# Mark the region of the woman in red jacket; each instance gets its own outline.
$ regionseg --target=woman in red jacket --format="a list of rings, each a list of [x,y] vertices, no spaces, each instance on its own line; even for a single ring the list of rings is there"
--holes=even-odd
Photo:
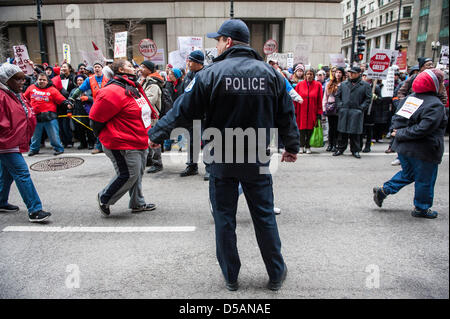
[[[62,105],[64,106],[69,104],[69,102],[53,85],[45,73],[40,73],[37,78],[37,84],[30,85],[23,96],[30,102],[37,119],[37,126],[31,142],[29,156],[32,156],[39,153],[41,142],[42,133],[45,128],[51,144],[54,148],[54,155],[59,155],[65,151],[60,139],[59,126],[57,119],[57,106]]]
[[[303,103],[302,104],[295,102],[296,118],[298,127],[300,131],[300,153],[304,153],[311,154],[310,145],[310,139],[314,128],[318,119],[320,119],[323,112],[322,105],[323,92],[321,83],[314,80],[315,76],[315,71],[312,69],[308,69],[305,74],[305,81],[301,81],[296,85],[295,90],[303,99]]]
[[[137,82],[135,70],[130,62],[122,59],[114,62],[111,67],[115,76],[98,93],[89,115],[95,133],[99,138],[103,146],[105,154],[109,157],[112,162],[117,174],[106,187],[97,196],[101,214],[107,217],[110,213],[110,206],[116,203],[125,193],[129,192],[130,196],[129,208],[131,208],[133,213],[154,210],[157,206],[146,203],[142,191],[142,177],[145,169],[149,143],[148,132],[151,120],[157,118],[156,113],[142,88]]]
[[[30,106],[23,97],[21,93],[25,82],[25,75],[18,66],[5,63],[0,68],[0,212],[14,212],[19,210],[19,207],[8,203],[10,188],[13,181],[15,181],[20,194],[28,209],[29,217],[29,222],[41,222],[49,218],[51,214],[42,210],[42,203],[31,179],[27,164],[24,159],[21,153],[27,151],[30,139],[36,126],[36,119]]]

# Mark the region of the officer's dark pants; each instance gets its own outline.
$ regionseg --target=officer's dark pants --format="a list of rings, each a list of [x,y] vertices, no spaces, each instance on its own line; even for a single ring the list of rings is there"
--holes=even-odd
[[[197,162],[194,162],[194,143],[199,143],[199,141],[194,141],[193,134],[193,128],[192,126],[188,128],[189,134],[189,148],[188,153],[189,158],[187,163],[186,163],[188,167],[195,168],[193,169],[198,169],[198,165]],[[199,150],[199,148],[196,149]]]
[[[339,151],[344,152],[347,148],[348,144],[348,140],[350,137],[350,151],[353,153],[362,151],[361,150],[361,135],[359,134],[353,134],[341,133],[340,131],[339,136],[338,143],[338,147],[337,147]]]
[[[216,237],[216,250],[217,258],[224,276],[227,281],[232,283],[237,281],[240,268],[241,265],[236,244],[236,214],[239,194],[238,189],[239,182],[241,183],[248,205],[254,225],[257,240],[270,280],[275,281],[280,281],[284,268],[284,262],[281,252],[281,243],[274,213],[272,179],[271,175],[260,175],[251,179],[223,178],[210,177],[209,189],[215,223]]]

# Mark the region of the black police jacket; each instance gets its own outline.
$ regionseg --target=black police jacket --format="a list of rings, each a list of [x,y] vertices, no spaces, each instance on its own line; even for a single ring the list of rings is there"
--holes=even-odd
[[[287,92],[284,78],[264,61],[252,48],[244,46],[234,46],[215,59],[213,64],[205,68],[197,74],[185,91],[176,101],[172,110],[149,131],[150,141],[160,144],[169,137],[171,132],[174,128],[191,126],[194,119],[204,119],[204,139],[207,143],[206,150],[213,150],[205,152],[204,161],[210,164],[208,168],[211,175],[220,178],[226,177],[249,178],[268,173],[269,160],[265,158],[271,139],[269,132],[271,128],[277,128],[279,135],[285,146],[286,151],[296,154],[299,150],[299,133],[295,118],[295,113],[293,103]],[[235,133],[239,137],[232,137]],[[208,159],[209,154],[214,157]]]

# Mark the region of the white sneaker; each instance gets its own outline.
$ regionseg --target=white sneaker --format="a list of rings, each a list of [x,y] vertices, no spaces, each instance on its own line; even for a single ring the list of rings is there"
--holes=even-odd
[[[307,148],[306,150],[306,154],[311,154],[312,153],[310,148]]]
[[[300,148],[299,153],[301,154],[305,153],[305,148]]]
[[[392,166],[397,166],[401,164],[399,159],[398,158],[393,161],[391,163]]]
[[[274,207],[274,214],[276,215],[280,215],[281,213],[281,209],[276,207]]]

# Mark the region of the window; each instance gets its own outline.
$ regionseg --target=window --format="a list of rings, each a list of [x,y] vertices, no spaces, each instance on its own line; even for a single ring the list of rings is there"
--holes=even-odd
[[[386,34],[385,39],[385,49],[390,49],[391,47],[392,34],[388,33],[390,34]]]
[[[420,7],[421,11],[422,9],[426,9],[430,7],[430,0],[421,0],[420,3]]]
[[[346,23],[350,23],[351,19],[351,15],[347,15],[346,18],[345,22],[346,20]]]
[[[364,15],[366,12],[366,7],[364,7],[360,9],[360,16]]]
[[[449,43],[449,0],[444,0],[443,3],[441,19],[441,23],[439,37],[439,42],[443,45],[448,45]]]
[[[347,7],[347,9],[351,9],[351,1],[348,1],[346,5]]]
[[[389,21],[389,13],[386,13],[385,16],[385,23],[387,24]]]
[[[383,0],[378,0],[378,7],[379,7],[383,6],[384,2]]]
[[[369,5],[369,12],[373,12],[375,9],[374,1],[373,3],[372,1]]]
[[[409,30],[401,30],[401,35],[400,40],[409,40]]]
[[[375,48],[379,48],[378,49],[380,48],[380,43],[381,37],[376,37],[375,40]]]
[[[411,6],[407,6],[403,8],[403,18],[411,18],[412,11],[412,7]]]
[[[392,22],[393,20],[393,11],[390,11],[390,20],[388,21]]]
[[[382,21],[383,17],[381,14],[379,17],[379,25],[381,26],[382,25]]]

